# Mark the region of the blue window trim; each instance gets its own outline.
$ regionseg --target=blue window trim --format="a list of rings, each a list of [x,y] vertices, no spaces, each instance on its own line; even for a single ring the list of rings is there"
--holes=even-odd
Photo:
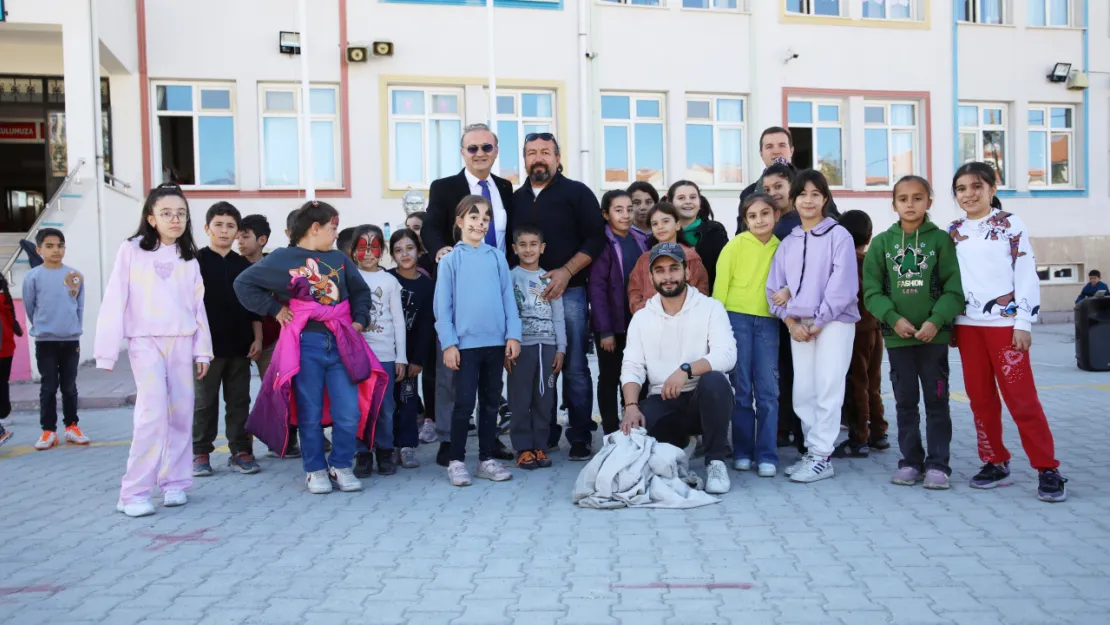
[[[563,10],[563,0],[493,0],[496,8],[518,8],[548,10]],[[441,5],[483,7],[487,3],[483,0],[380,0],[382,2],[404,4]]]
[[[1001,189],[996,192],[996,195],[1001,198],[1085,198],[1089,195],[1087,189],[1038,189],[1026,191],[1020,191],[1012,189]]]

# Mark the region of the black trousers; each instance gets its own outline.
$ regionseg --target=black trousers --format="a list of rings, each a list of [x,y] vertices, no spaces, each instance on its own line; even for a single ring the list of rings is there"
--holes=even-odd
[[[888,349],[890,376],[896,401],[899,446],[903,459],[899,461],[899,467],[912,466],[919,470],[938,469],[950,475],[949,459],[952,428],[949,405],[949,369],[947,344],[922,344]],[[927,453],[922,446],[919,405],[922,391],[924,390]]]
[[[195,381],[195,402],[193,428],[193,454],[211,454],[214,450],[214,442],[218,432],[219,392],[222,384],[225,404],[225,431],[230,451],[233,455],[240,452],[252,453],[252,438],[246,430],[246,423],[250,408],[250,360],[246,357],[234,358],[216,358],[212,360],[208,373],[202,380]]]
[[[80,356],[79,341],[40,341],[36,342],[36,362],[41,376],[40,397],[40,421],[43,431],[57,431],[57,393],[60,387],[62,392],[63,418],[64,425],[68,427],[78,423],[78,394],[76,381]],[[7,369],[10,375],[10,358]],[[7,407],[10,413],[10,402]]]
[[[505,353],[503,346],[460,349],[460,368],[455,374],[455,397],[450,426],[450,460],[455,461],[464,461],[470,420],[474,405],[478,401],[478,415],[477,424],[479,443],[479,461],[492,459],[497,437],[497,418],[502,392],[502,375]]]
[[[779,391],[778,436],[784,438],[793,433],[796,447],[801,451],[804,445],[800,419],[793,410],[793,384],[794,376],[791,346],[792,339],[784,323],[780,323],[779,358]]]
[[[626,334],[613,334],[616,346],[613,352],[609,352],[601,348],[601,335],[595,333],[596,351],[595,351],[599,366],[599,372],[596,393],[604,434],[609,434],[619,429],[621,417],[618,408],[622,395],[620,377],[624,350],[626,345]]]
[[[640,410],[643,415],[648,433],[659,441],[685,448],[691,436],[702,435],[706,451],[705,463],[716,460],[725,461],[728,456],[728,431],[735,402],[735,396],[726,374],[714,371],[699,378],[697,387],[692,391],[682,393],[678,398],[665,400],[659,395],[654,394],[640,401]]]
[[[10,391],[9,384],[13,357],[0,358],[0,419],[7,418],[11,413],[12,409],[10,399]]]

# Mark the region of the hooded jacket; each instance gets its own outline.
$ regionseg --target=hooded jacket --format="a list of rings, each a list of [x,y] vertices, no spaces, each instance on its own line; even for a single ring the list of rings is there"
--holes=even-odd
[[[650,255],[650,249],[640,256],[629,278],[628,289],[628,300],[630,312],[634,315],[645,306],[646,302],[656,294],[651,275],[649,263]],[[692,247],[682,245],[687,261],[688,284],[706,296],[711,295],[711,286],[706,269],[698,252]]]
[[[627,286],[624,281],[624,267],[628,264],[635,265],[639,258],[625,258],[620,242],[616,239],[610,228],[605,226],[606,246],[599,255],[591,264],[588,285],[588,294],[590,305],[590,317],[593,331],[604,335],[625,333],[631,320],[628,297]],[[646,251],[646,235],[631,228],[628,235],[638,246],[642,252]]]
[[[860,320],[858,309],[858,268],[852,236],[831,217],[827,217],[807,232],[797,225],[780,244],[774,257],[766,288],[768,300],[784,286],[789,287],[790,299],[783,308],[770,302],[771,313],[780,318],[812,319],[816,327],[823,327],[833,321],[854,323]]]
[[[504,346],[508,339],[522,340],[522,326],[515,299],[510,271],[504,254],[497,249],[483,242],[476,247],[465,243],[458,244],[440,261],[434,299],[435,327],[442,349],[457,346],[459,350],[484,347]]]

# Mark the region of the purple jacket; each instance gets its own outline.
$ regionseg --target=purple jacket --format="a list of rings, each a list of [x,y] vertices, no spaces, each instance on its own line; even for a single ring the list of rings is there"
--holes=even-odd
[[[626,332],[631,319],[628,309],[627,286],[624,281],[624,263],[629,263],[634,266],[638,258],[624,259],[622,248],[609,227],[605,226],[606,246],[591,264],[588,285],[588,294],[592,327],[595,332],[602,334],[622,334]],[[646,251],[646,235],[630,228],[629,233],[641,251]]]
[[[781,242],[774,256],[766,288],[771,312],[780,318],[813,319],[816,327],[823,327],[833,321],[852,323],[859,322],[858,301],[859,282],[854,241],[851,235],[832,218],[827,217],[807,233],[798,225]],[[770,297],[784,286],[790,287],[790,299],[785,307],[775,306]]]

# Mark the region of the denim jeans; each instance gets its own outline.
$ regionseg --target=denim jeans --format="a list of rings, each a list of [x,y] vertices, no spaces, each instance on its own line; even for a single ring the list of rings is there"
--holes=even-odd
[[[418,435],[419,429],[418,418],[419,398],[417,391],[419,385],[415,378],[407,378],[395,384],[392,393],[396,407],[394,411],[393,427],[394,445],[401,448],[416,448],[419,444]]]
[[[778,464],[777,442],[779,385],[778,378],[779,344],[779,319],[729,312],[729,318],[737,345],[737,360],[732,379],[736,399],[732,419],[732,440],[735,459],[748,459],[760,463]]]
[[[79,341],[47,341],[37,340],[36,345],[36,361],[41,376],[40,397],[40,424],[43,431],[57,431],[57,393],[60,385],[62,393],[63,407],[63,422],[66,427],[78,424],[78,392],[76,383],[80,357],[79,350]]]
[[[376,449],[392,450],[394,446],[394,414],[396,406],[394,394],[395,372],[395,362],[380,362],[387,373],[387,388],[379,412],[374,431],[374,445]],[[365,441],[359,440],[357,444],[357,452],[369,451]]]
[[[569,426],[566,431],[567,441],[572,444],[578,442],[589,444],[592,439],[592,432],[598,428],[592,419],[593,399],[593,384],[587,358],[591,335],[589,330],[587,292],[584,287],[568,288],[562,296],[567,338],[567,347],[565,357],[565,364],[562,374],[565,378],[565,402],[567,406]]]
[[[302,464],[305,471],[310,472],[333,468],[350,468],[353,464],[360,413],[357,386],[351,379],[337,349],[335,336],[328,332],[302,332],[300,339],[300,370],[293,381],[302,452]],[[325,461],[323,432],[321,427],[325,391],[330,401],[329,409],[332,422],[332,451]]]
[[[484,461],[492,458],[497,433],[497,418],[502,392],[502,376],[505,354],[505,346],[460,349],[460,368],[455,374],[455,385],[456,393],[451,423],[450,461],[464,461],[470,419],[476,396],[478,401],[478,418],[479,460]]]

